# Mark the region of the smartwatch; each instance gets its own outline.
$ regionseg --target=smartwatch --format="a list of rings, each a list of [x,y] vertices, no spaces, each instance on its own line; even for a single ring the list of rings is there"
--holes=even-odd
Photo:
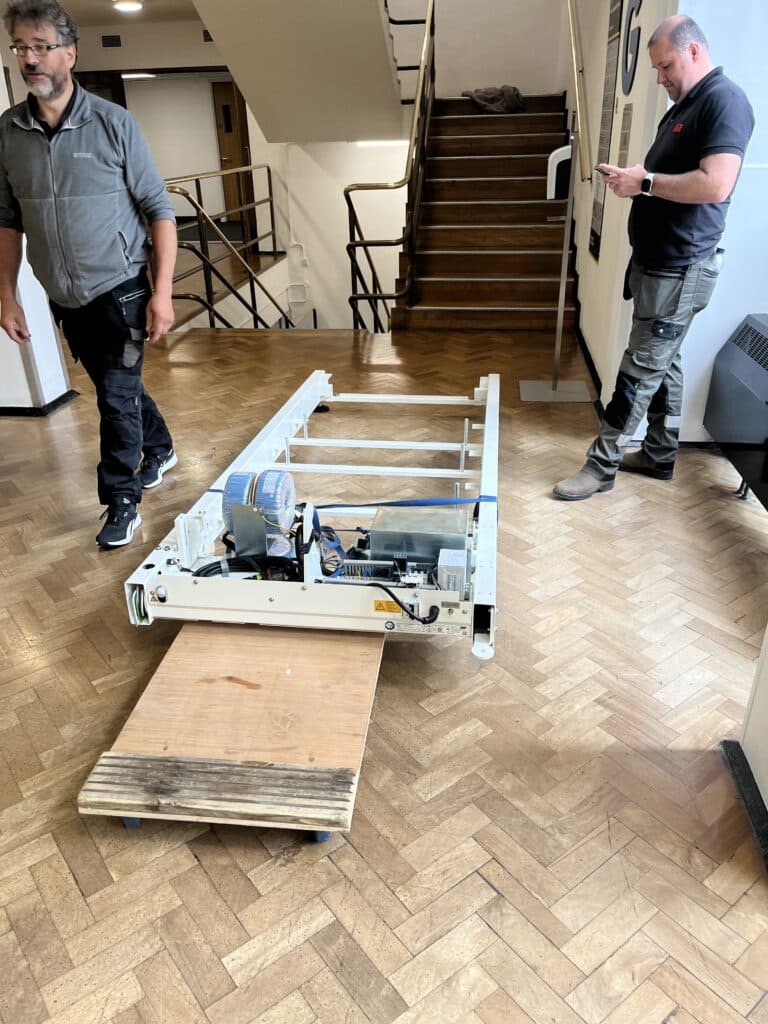
[[[653,172],[648,172],[640,184],[641,195],[652,196],[652,188],[655,175]]]

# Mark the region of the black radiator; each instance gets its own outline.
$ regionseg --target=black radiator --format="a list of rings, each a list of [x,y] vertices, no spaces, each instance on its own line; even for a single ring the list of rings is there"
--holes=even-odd
[[[714,363],[704,420],[705,427],[764,506],[768,509],[768,314],[751,314],[746,317],[718,353]]]

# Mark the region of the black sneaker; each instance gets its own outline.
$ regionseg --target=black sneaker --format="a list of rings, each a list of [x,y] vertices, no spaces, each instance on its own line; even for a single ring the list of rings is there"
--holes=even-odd
[[[118,499],[106,509],[101,518],[106,518],[105,524],[96,537],[97,542],[102,548],[109,549],[125,545],[131,541],[135,529],[140,526],[142,521],[136,505],[127,498],[123,497]]]
[[[172,449],[164,454],[151,454],[145,455],[139,469],[139,475],[143,489],[151,489],[161,484],[165,472],[174,467],[177,463],[176,452]]]

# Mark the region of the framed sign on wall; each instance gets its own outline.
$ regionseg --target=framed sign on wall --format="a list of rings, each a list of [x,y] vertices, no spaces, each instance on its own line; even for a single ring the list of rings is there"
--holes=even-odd
[[[609,15],[609,23],[601,120],[598,146],[597,163],[609,162],[619,64],[623,3],[623,0],[611,0]],[[593,175],[593,204],[589,246],[589,250],[595,258],[599,259],[603,223],[606,188],[601,175]]]

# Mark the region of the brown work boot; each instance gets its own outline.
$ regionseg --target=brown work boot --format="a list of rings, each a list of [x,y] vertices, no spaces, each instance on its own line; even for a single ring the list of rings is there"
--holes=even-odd
[[[626,453],[619,465],[620,471],[642,474],[658,480],[669,480],[673,477],[674,461],[662,462],[657,462],[651,459],[642,448],[636,451]]]
[[[599,480],[584,469],[581,469],[575,476],[559,481],[553,489],[553,494],[560,499],[572,501],[586,499],[597,493],[612,490],[615,482],[613,478]]]

